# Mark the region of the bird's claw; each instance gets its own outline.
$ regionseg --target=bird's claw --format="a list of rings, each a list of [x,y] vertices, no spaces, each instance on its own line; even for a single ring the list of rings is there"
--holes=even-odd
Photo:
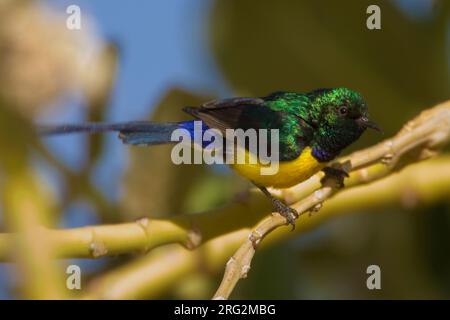
[[[296,220],[299,216],[298,212],[294,209],[282,202],[281,200],[275,198],[271,201],[273,201],[273,205],[274,211],[278,212],[278,213],[286,219],[288,224],[292,225],[292,232],[295,228],[295,224]]]
[[[298,212],[294,209],[290,207],[280,200],[272,196],[268,190],[265,187],[257,185],[258,184],[254,183],[263,193],[265,195],[272,201],[273,206],[273,210],[277,212],[287,220],[287,224],[291,225],[293,231],[295,228],[295,222],[296,220],[299,216]]]
[[[339,168],[333,167],[326,167],[321,170],[325,173],[325,176],[321,179],[321,183],[323,184],[330,178],[332,178],[336,183],[339,188],[345,187],[344,186],[344,179],[350,176],[349,175],[345,170]]]

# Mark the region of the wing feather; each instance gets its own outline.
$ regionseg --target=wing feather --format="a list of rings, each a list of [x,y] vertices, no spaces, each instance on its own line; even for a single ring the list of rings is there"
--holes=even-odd
[[[231,129],[242,128],[242,124],[246,122],[242,118],[243,112],[248,108],[264,106],[264,100],[260,98],[229,98],[231,99],[214,100],[203,104],[199,107],[185,107],[183,110],[194,117],[205,122],[208,127],[217,129],[224,133],[226,129],[230,128]]]

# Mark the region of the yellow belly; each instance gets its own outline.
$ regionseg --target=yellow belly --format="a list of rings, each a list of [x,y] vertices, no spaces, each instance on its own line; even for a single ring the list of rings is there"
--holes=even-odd
[[[238,173],[248,179],[253,181],[257,184],[262,186],[278,188],[287,188],[297,184],[307,179],[325,167],[326,163],[320,163],[313,157],[311,148],[306,147],[302,152],[298,158],[290,161],[280,161],[278,170],[275,174],[269,175],[261,175],[261,167],[269,167],[269,165],[263,165],[259,163],[254,164],[250,163],[249,159],[256,156],[246,150],[240,152],[245,152],[245,158],[246,160],[244,164],[234,164],[230,166]]]

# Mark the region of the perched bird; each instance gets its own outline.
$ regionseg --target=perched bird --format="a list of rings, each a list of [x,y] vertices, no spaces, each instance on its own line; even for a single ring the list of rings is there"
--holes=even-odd
[[[302,182],[321,170],[333,174],[341,174],[326,166],[331,160],[335,159],[344,148],[356,141],[368,127],[380,131],[379,127],[368,118],[367,104],[359,93],[346,88],[317,89],[308,93],[276,92],[264,97],[256,98],[235,98],[211,101],[197,107],[184,107],[184,111],[203,122],[203,129],[214,128],[223,133],[226,129],[279,129],[279,169],[274,175],[261,175],[261,163],[237,163],[230,165],[235,171],[254,183],[266,195],[271,199],[275,210],[285,217],[290,224],[294,225],[297,212],[269,193],[265,187],[286,188]],[[92,133],[110,131],[118,131],[120,137],[125,144],[138,145],[151,145],[171,143],[171,134],[176,129],[186,129],[193,133],[195,120],[181,122],[163,123],[144,122],[106,123],[90,123],[48,126],[39,127],[40,133],[45,135],[80,132]],[[247,159],[253,156],[246,147],[242,148]]]

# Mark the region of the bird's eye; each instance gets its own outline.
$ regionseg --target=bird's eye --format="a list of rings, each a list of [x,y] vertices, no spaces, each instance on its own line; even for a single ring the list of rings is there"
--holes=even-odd
[[[339,110],[338,108],[340,114],[342,115],[346,115],[348,112],[348,108],[345,106],[341,106],[340,108],[339,106]]]

